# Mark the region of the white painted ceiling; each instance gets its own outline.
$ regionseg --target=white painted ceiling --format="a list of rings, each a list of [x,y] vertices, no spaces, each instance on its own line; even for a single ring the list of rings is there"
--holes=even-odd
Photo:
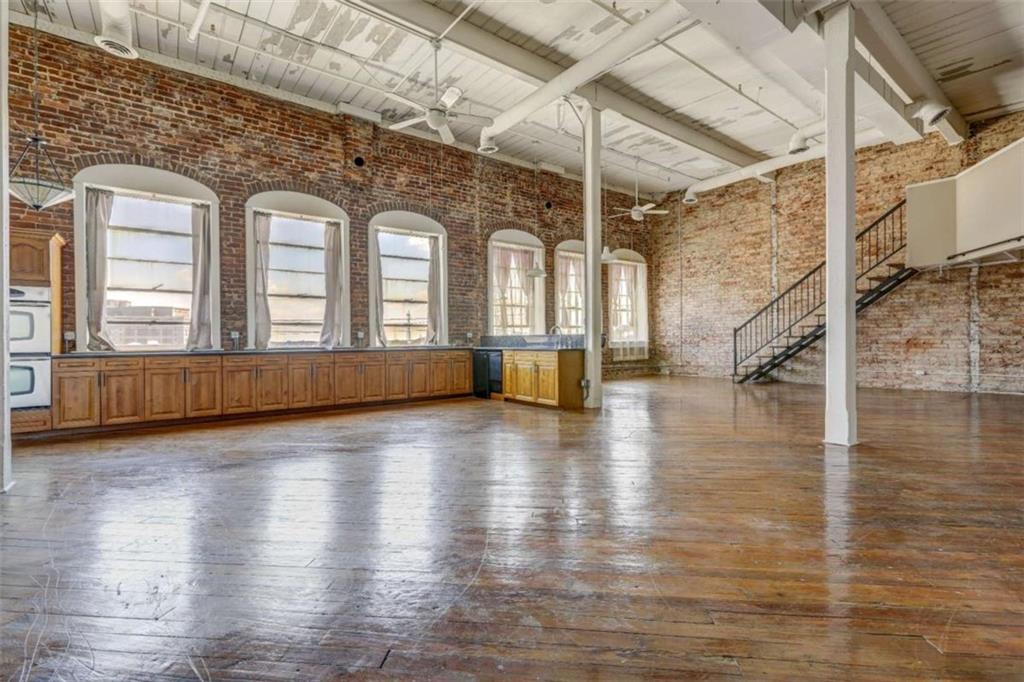
[[[415,115],[415,110],[386,95],[393,91],[427,105],[434,100],[431,37],[372,16],[354,0],[214,0],[197,43],[188,42],[186,32],[196,13],[197,0],[134,0],[134,40],[140,49],[169,58],[184,68],[210,69],[328,105],[345,104],[381,114],[387,123]],[[601,78],[602,84],[670,118],[692,126],[756,156],[782,155],[793,130],[819,119],[820,93],[781,86],[696,19],[676,26],[662,40],[614,67]],[[890,0],[884,9],[964,115],[1024,108],[1024,0]],[[458,21],[467,22],[566,67],[597,50],[604,42],[660,4],[661,0],[494,0],[467,4],[464,0],[404,0],[431,3]],[[604,134],[606,184],[631,188],[636,164],[642,193],[675,190],[733,168],[730,164],[693,150],[607,110]],[[537,86],[521,75],[469,56],[443,42],[439,55],[440,86],[457,85],[466,94],[455,109],[493,116],[525,97]],[[544,162],[578,175],[581,171],[580,125],[570,109],[560,104],[547,107],[498,138],[502,154],[527,162]],[[86,34],[100,33],[99,0],[40,0],[41,19]],[[480,128],[457,122],[451,125],[459,142],[476,148]],[[34,0],[12,0],[13,11],[31,14]]]

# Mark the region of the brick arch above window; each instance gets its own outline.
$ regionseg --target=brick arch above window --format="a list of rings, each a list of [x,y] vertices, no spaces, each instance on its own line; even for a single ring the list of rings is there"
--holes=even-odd
[[[446,216],[444,212],[437,210],[416,202],[401,200],[387,200],[373,203],[366,208],[365,214],[369,216],[376,216],[382,213],[393,211],[403,211],[417,214],[425,216],[443,225],[447,224]]]
[[[513,221],[502,221],[500,222],[487,224],[481,231],[481,235],[485,241],[489,241],[494,234],[502,230],[514,230],[526,233],[538,239],[543,243],[544,239],[537,227],[533,225],[525,225],[521,222]]]
[[[138,154],[105,152],[101,153],[77,155],[73,159],[76,175],[87,168],[103,165],[122,165],[146,167],[169,172],[188,178],[205,186],[220,198],[221,192],[218,180],[213,176],[198,172],[190,165],[164,162],[156,158]]]
[[[290,179],[284,180],[256,181],[245,183],[245,197],[251,198],[256,195],[268,192],[293,192],[318,198],[333,204],[344,211],[349,218],[353,212],[349,209],[348,193],[328,191],[321,186],[307,181]]]

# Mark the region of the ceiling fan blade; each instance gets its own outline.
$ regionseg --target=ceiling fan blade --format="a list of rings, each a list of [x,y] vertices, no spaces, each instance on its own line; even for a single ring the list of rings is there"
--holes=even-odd
[[[627,210],[627,212],[614,214],[608,216],[609,219],[621,217],[630,216],[630,214]]]
[[[670,212],[667,210],[648,210],[643,212],[647,215],[666,215]]]
[[[621,211],[626,213],[628,214],[631,210],[632,209],[625,207],[617,206],[612,208],[616,211]]]
[[[481,116],[470,114],[455,112],[448,112],[449,118],[456,119],[465,123],[487,127],[493,124],[493,119],[489,117]]]
[[[460,88],[453,86],[449,86],[441,96],[439,102],[446,108],[451,108],[462,98],[463,92]]]
[[[412,126],[425,121],[427,116],[418,116],[413,118],[397,122],[390,125],[388,129],[397,130]]]
[[[651,209],[652,209],[657,205],[654,203],[649,203],[647,204],[639,207],[641,211],[647,212]]]
[[[455,137],[448,125],[444,125],[437,129],[437,131],[445,144],[451,144],[455,142]]]

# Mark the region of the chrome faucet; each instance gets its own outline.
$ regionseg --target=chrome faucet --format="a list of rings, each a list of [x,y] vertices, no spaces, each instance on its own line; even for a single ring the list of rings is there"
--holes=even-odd
[[[548,335],[554,335],[559,336],[554,346],[558,349],[561,349],[563,346],[563,331],[560,326],[556,324],[549,329]]]

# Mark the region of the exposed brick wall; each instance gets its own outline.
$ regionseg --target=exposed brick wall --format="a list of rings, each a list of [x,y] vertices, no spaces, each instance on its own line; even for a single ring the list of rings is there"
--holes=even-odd
[[[246,332],[244,204],[254,192],[291,189],[321,197],[344,207],[351,219],[352,328],[367,329],[368,317],[366,250],[368,221],[378,212],[397,208],[431,215],[447,228],[449,240],[449,335],[453,342],[465,341],[467,331],[478,337],[486,328],[486,238],[496,229],[513,226],[537,235],[546,246],[546,270],[553,274],[554,246],[566,239],[583,239],[582,186],[577,182],[553,174],[527,169],[380,128],[368,122],[319,112],[145,62],[118,60],[97,49],[43,34],[40,41],[42,116],[52,155],[69,180],[80,169],[100,163],[127,163],[151,166],[184,174],[210,187],[220,197],[222,336],[226,345],[230,331]],[[69,241],[64,260],[64,329],[74,329],[73,215],[71,202],[38,214],[12,201],[13,226],[59,232]],[[29,32],[12,25],[11,85],[12,147],[19,148],[21,135],[31,130]],[[627,218],[606,222],[606,242],[611,248],[630,247],[647,256],[647,229]],[[554,324],[554,279],[546,283],[547,325]],[[634,371],[647,363],[621,363],[623,367],[608,367],[609,374]],[[631,197],[608,192],[605,205],[624,205]],[[366,159],[361,169],[352,162],[357,155]]]
[[[772,186],[751,180],[702,194],[696,206],[685,206],[677,193],[667,200],[671,213],[652,225],[650,259],[658,275],[652,278],[656,360],[668,372],[724,377],[732,374],[732,329],[772,299],[772,260],[777,268],[779,289],[784,289],[825,258],[824,161],[812,161],[777,171],[775,189],[777,249],[772,247]],[[972,288],[970,269],[922,273],[858,315],[858,382],[865,386],[1024,393],[1024,264],[982,267]],[[904,197],[906,185],[956,174],[1024,135],[1024,112],[972,125],[971,139],[951,147],[936,133],[907,146],[882,145],[857,151],[857,225],[862,229]],[[824,345],[820,342],[776,373],[781,380],[821,383],[823,376]],[[977,338],[976,363],[972,371],[971,333]]]

